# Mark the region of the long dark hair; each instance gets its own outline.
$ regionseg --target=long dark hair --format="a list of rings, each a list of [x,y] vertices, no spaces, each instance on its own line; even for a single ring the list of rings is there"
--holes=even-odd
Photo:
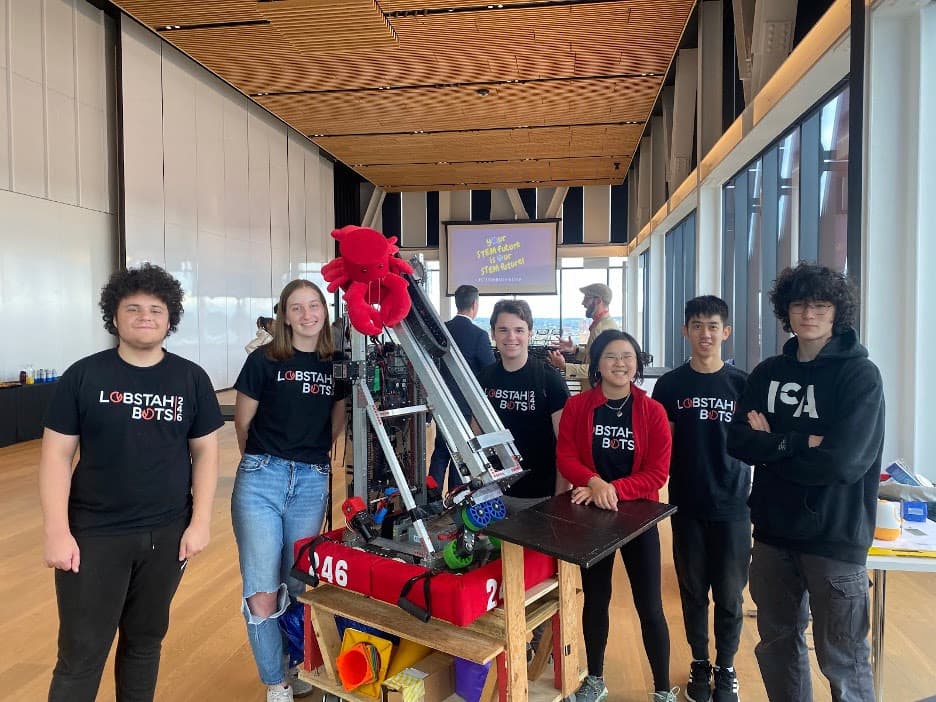
[[[321,360],[330,360],[335,350],[332,337],[332,333],[328,309],[323,292],[316,284],[304,279],[296,279],[287,284],[282,291],[276,308],[276,315],[273,325],[273,341],[266,345],[268,357],[272,360],[282,361],[290,358],[294,355],[293,342],[293,332],[291,326],[285,324],[285,320],[288,298],[296,291],[301,288],[310,288],[316,292],[322,305],[325,317],[322,328],[319,334],[316,350]]]
[[[611,329],[603,332],[596,338],[589,350],[590,361],[589,366],[589,380],[594,387],[601,381],[599,366],[600,359],[607,346],[612,342],[622,340],[627,342],[632,346],[636,356],[637,368],[633,382],[639,385],[644,377],[644,367],[641,349],[636,339],[627,332]]]

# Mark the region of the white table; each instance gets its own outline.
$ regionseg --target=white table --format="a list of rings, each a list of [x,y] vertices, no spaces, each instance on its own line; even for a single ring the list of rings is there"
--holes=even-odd
[[[936,558],[913,556],[869,555],[867,561],[867,569],[872,572],[874,586],[872,592],[872,645],[871,658],[876,698],[877,702],[883,702],[883,658],[885,611],[886,577],[887,571],[936,572]]]

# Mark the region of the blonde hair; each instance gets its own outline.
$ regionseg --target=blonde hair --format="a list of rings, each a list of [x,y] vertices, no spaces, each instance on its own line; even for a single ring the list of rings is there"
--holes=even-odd
[[[273,323],[273,340],[267,346],[267,356],[272,360],[282,361],[290,358],[294,355],[292,327],[286,324],[285,319],[288,299],[293,293],[302,288],[310,288],[317,293],[323,308],[325,316],[322,328],[319,333],[316,351],[321,360],[330,360],[335,351],[328,309],[325,297],[321,289],[313,283],[304,279],[296,279],[287,284],[282,290],[276,310],[276,316]]]

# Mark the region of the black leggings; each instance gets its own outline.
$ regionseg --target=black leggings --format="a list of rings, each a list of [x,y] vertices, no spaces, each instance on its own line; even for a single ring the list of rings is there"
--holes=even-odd
[[[670,643],[668,628],[663,611],[661,591],[661,560],[659,534],[656,525],[622,547],[620,551],[631,586],[635,606],[640,622],[644,647],[648,658],[656,690],[670,690],[669,673]],[[584,600],[582,621],[589,675],[603,676],[603,665],[609,630],[609,609],[612,592],[612,578],[614,558],[613,554],[589,568],[581,570]]]

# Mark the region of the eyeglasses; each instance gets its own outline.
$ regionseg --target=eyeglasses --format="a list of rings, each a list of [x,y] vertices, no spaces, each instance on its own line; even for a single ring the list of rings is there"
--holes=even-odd
[[[624,353],[622,354],[604,354],[600,357],[602,361],[611,362],[626,362],[632,361],[637,357],[632,353]]]
[[[789,304],[789,314],[800,315],[804,314],[807,310],[819,317],[823,317],[829,314],[833,307],[831,303],[818,303],[797,301]]]

